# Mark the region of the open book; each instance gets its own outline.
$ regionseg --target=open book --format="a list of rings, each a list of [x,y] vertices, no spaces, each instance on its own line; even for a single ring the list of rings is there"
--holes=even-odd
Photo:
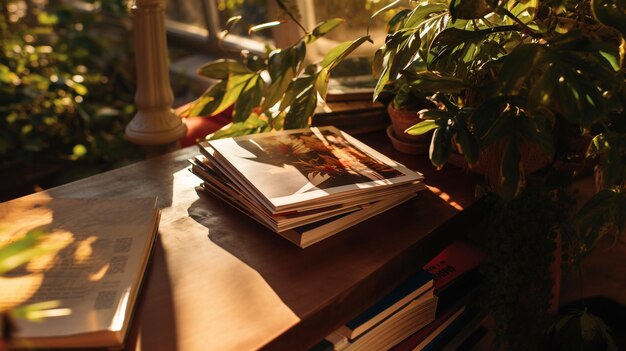
[[[0,246],[6,245],[35,230],[41,232],[41,245],[56,248],[24,265],[9,272],[0,278],[0,310],[38,303],[51,301],[55,308],[39,311],[30,317],[43,317],[38,320],[16,319],[17,328],[12,340],[12,346],[30,348],[118,347],[123,345],[129,326],[132,312],[156,236],[160,213],[156,206],[156,198],[126,199],[54,199],[37,195],[0,204]]]

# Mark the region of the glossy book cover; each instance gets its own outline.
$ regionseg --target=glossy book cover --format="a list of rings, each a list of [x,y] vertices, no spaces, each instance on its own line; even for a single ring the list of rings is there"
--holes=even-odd
[[[205,145],[215,150],[213,157],[222,166],[225,173],[243,180],[249,185],[250,190],[260,195],[273,209],[286,208],[292,205],[305,203],[329,197],[359,194],[391,188],[401,185],[421,182],[423,176],[390,159],[350,136],[333,127],[321,127],[260,134],[210,141]]]

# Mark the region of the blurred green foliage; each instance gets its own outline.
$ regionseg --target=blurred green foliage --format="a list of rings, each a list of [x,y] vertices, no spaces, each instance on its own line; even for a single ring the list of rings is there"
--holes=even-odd
[[[81,2],[82,7],[67,1],[32,1],[0,0],[0,165],[41,162],[71,166],[79,165],[90,173],[100,171],[139,157],[139,151],[123,138],[124,128],[133,115],[134,72],[129,11],[125,0],[94,0]]]

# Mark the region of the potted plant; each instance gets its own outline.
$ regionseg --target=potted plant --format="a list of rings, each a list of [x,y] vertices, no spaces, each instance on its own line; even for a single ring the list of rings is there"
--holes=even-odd
[[[395,8],[401,1],[394,1],[379,12],[394,9],[385,44],[375,53],[373,70],[378,77],[374,100],[390,82],[406,82],[405,90],[428,96],[433,105],[417,112],[420,122],[407,129],[408,133],[418,135],[432,132],[428,157],[438,169],[458,153],[469,167],[486,169],[493,210],[485,223],[486,245],[492,250],[492,259],[485,269],[488,274],[485,297],[492,302],[486,305],[497,320],[499,337],[509,335],[509,340],[498,339],[508,348],[531,349],[538,347],[538,333],[546,323],[553,282],[549,267],[554,258],[555,238],[563,238],[564,263],[578,263],[604,235],[620,235],[626,226],[625,156],[626,146],[626,119],[623,109],[626,98],[624,75],[624,4],[616,0],[581,1],[434,0],[409,3],[403,10]],[[266,58],[244,57],[242,63],[223,61],[207,65],[202,73],[221,80],[194,105],[195,113],[215,111],[235,102],[235,124],[213,136],[218,137],[276,129],[307,126],[318,97],[323,97],[328,76],[335,65],[354,49],[368,40],[367,35],[339,45],[318,64],[303,64],[306,44],[339,25],[340,19],[321,23],[290,48],[270,50]],[[568,185],[591,165],[595,168],[599,185],[593,196],[575,211],[574,202],[566,191]],[[530,321],[537,327],[524,334],[519,323]],[[272,79],[267,85],[259,76],[265,70]],[[533,308],[513,309],[514,301]],[[257,113],[250,114],[250,107],[258,105]],[[529,287],[521,296],[519,287]]]
[[[321,62],[311,63],[306,61],[307,46],[330,32],[343,23],[343,19],[335,18],[324,21],[311,30],[306,29],[297,18],[297,13],[290,4],[281,0],[276,0],[278,5],[290,19],[298,25],[305,33],[296,43],[286,48],[268,47],[265,55],[260,57],[248,52],[242,52],[241,60],[221,59],[209,63],[200,68],[199,74],[219,81],[182,112],[183,117],[196,116],[214,116],[233,105],[233,123],[213,134],[212,139],[275,130],[301,128],[309,126],[319,99],[325,98],[331,73],[336,66],[353,51],[365,42],[371,40],[368,34],[351,41],[344,42],[328,52]],[[250,33],[266,30],[282,24],[280,20],[249,27]],[[241,17],[230,18],[226,25],[225,36],[235,26]]]
[[[434,106],[425,96],[409,86],[406,79],[401,78],[393,83],[393,98],[387,105],[387,110],[391,121],[391,125],[387,130],[387,134],[396,150],[406,153],[413,154],[427,154],[430,143],[432,133],[416,134],[410,134],[406,131],[420,121],[419,114],[423,109]]]
[[[563,235],[567,245],[568,262],[577,261],[592,249],[603,235],[622,235],[626,222],[626,197],[624,160],[626,149],[626,119],[623,109],[626,98],[624,74],[624,3],[619,1],[478,1],[456,0],[422,2],[400,11],[392,18],[386,43],[376,54],[380,75],[377,92],[390,81],[402,76],[412,89],[431,96],[438,106],[420,112],[421,122],[409,129],[409,133],[420,134],[434,130],[429,155],[434,166],[441,167],[458,151],[469,167],[485,166],[492,190],[498,195],[493,197],[494,208],[486,223],[487,240],[492,252],[492,259],[485,269],[488,274],[487,305],[497,321],[499,336],[507,335],[510,339],[501,343],[510,349],[537,348],[538,328],[527,328],[534,333],[519,333],[522,325],[510,321],[533,320],[532,326],[541,326],[549,303],[551,284],[549,268],[556,237]],[[573,202],[563,190],[593,162],[600,181],[597,192],[573,215]],[[525,294],[518,292],[524,286],[532,290]],[[542,169],[540,175],[528,175]]]

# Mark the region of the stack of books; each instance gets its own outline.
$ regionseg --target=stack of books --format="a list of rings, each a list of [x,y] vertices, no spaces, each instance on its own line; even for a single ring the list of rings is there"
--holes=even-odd
[[[388,158],[349,135],[333,127],[320,127],[251,135],[199,143],[201,155],[189,160],[192,164],[191,171],[203,180],[202,188],[299,246],[306,247],[345,229],[413,198],[419,190],[424,189],[422,175]]]
[[[391,292],[352,320],[330,335],[317,346],[320,350],[341,350],[345,351],[358,350],[386,350],[435,320],[435,316],[438,298],[434,294],[433,276],[424,270],[420,270],[410,277]]]
[[[462,240],[454,242],[435,257],[423,268],[434,276],[434,292],[439,298],[435,320],[422,329],[409,336],[390,350],[396,351],[417,350],[457,350],[476,329],[484,317],[476,304],[472,303],[482,278],[477,268],[486,258],[485,252],[470,242]]]
[[[476,343],[484,335],[484,329],[479,327],[484,317],[477,306],[471,303],[481,279],[477,268],[486,258],[485,252],[471,243],[463,240],[457,240],[437,255],[420,270],[372,306],[328,336],[309,351],[390,350],[394,351],[447,350],[462,350],[465,346]]]

